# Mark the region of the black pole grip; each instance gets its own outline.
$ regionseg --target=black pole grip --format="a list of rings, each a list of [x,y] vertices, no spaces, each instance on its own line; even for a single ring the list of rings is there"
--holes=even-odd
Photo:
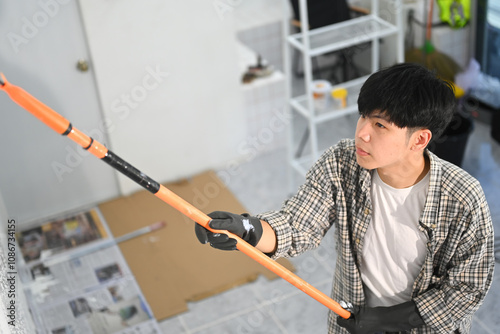
[[[160,184],[146,175],[136,168],[115,154],[111,151],[109,149],[105,156],[100,160],[102,160],[120,172],[134,181],[138,184],[152,193],[155,194],[160,190]]]

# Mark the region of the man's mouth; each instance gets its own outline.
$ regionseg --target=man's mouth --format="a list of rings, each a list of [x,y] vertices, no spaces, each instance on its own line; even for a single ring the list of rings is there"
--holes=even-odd
[[[356,153],[360,156],[366,156],[370,155],[370,154],[359,147],[356,147]]]

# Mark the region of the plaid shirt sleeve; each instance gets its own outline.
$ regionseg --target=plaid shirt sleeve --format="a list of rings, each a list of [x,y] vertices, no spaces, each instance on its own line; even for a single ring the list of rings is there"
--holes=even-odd
[[[336,213],[334,198],[336,191],[330,175],[335,174],[331,169],[333,164],[328,164],[324,162],[326,156],[331,157],[333,156],[327,151],[310,170],[306,177],[306,181],[298,190],[295,196],[284,202],[282,208],[278,211],[270,211],[256,216],[269,223],[276,233],[278,243],[277,249],[271,258],[288,257],[296,256],[306,251],[318,247],[322,238],[331,226],[335,219]]]
[[[450,333],[457,329],[462,333],[469,333],[473,314],[482,303],[492,281],[494,265],[494,236],[491,218],[486,200],[482,190],[478,182],[467,174],[443,161],[443,165],[448,166],[441,179],[438,195],[433,193],[433,186],[430,187],[431,196],[427,199],[433,201],[430,206],[437,210],[430,234],[429,253],[425,263],[427,276],[419,282],[426,281],[426,284],[419,284],[426,289],[420,292],[416,291],[414,299],[419,311],[427,326],[437,333]]]

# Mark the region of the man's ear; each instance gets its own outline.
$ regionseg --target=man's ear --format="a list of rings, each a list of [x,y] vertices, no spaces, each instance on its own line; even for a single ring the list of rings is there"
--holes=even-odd
[[[412,136],[412,144],[411,149],[415,151],[424,150],[432,139],[432,132],[428,129],[420,129],[416,131],[415,131]]]

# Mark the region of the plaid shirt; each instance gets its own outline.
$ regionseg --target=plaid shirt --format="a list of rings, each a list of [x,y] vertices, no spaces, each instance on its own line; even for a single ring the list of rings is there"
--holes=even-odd
[[[413,285],[413,299],[426,325],[414,330],[410,333],[469,333],[473,314],[482,303],[491,283],[494,269],[493,228],[488,206],[479,182],[464,171],[427,151],[431,164],[429,189],[424,209],[419,219],[420,227],[428,236],[427,253],[424,264]],[[369,171],[359,166],[356,162],[354,140],[343,140],[325,152],[307,174],[305,184],[300,187],[296,195],[284,203],[280,211],[267,212],[257,216],[266,221],[274,228],[278,242],[277,249],[273,257],[293,257],[305,251],[316,248],[327,231],[334,225],[336,242],[337,256],[333,287],[331,295],[335,301],[345,300],[355,305],[365,305],[365,296],[359,270],[365,233],[370,222],[372,210],[370,195],[371,176]],[[348,333],[336,324],[336,314],[329,312],[329,333]]]

